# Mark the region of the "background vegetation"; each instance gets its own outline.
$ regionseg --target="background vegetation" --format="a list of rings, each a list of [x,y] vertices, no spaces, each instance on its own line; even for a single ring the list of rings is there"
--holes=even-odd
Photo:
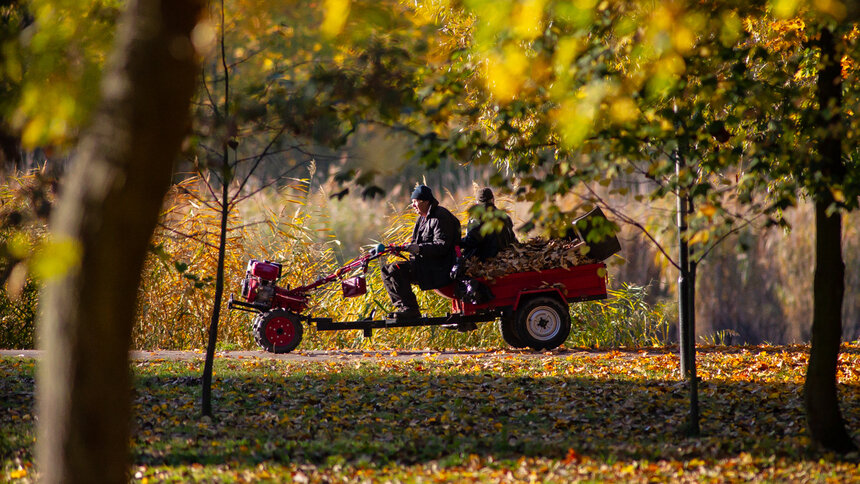
[[[589,4],[574,8],[542,2],[506,6],[496,18],[494,2],[473,2],[461,13],[445,2],[428,2],[412,7],[364,2],[285,3],[234,0],[212,10],[199,44],[209,50],[195,113],[195,131],[182,166],[219,174],[218,144],[230,139],[236,155],[250,161],[276,140],[251,182],[259,187],[283,176],[284,168],[313,163],[304,180],[283,181],[245,201],[231,215],[226,290],[236,292],[247,258],[269,258],[286,264],[284,283],[299,284],[328,272],[377,240],[402,240],[411,222],[405,203],[410,187],[421,178],[446,196],[446,204],[462,210],[472,193],[471,185],[516,175],[534,191],[508,186],[523,198],[505,200],[519,225],[530,224],[541,202],[553,217],[580,209],[590,194],[554,179],[559,168],[576,182],[569,165],[546,167],[557,160],[530,146],[558,146],[557,127],[565,151],[579,147],[608,185],[601,195],[651,232],[670,256],[676,254],[675,233],[667,231],[674,209],[669,182],[655,199],[644,182],[619,167],[639,156],[654,163],[626,167],[671,178],[666,152],[680,144],[665,121],[677,117],[667,100],[700,85],[688,108],[700,160],[726,169],[730,152],[711,135],[731,127],[731,146],[742,142],[739,132],[756,132],[749,120],[723,115],[749,83],[745,73],[765,73],[776,82],[791,74],[768,68],[770,58],[787,60],[798,69],[797,84],[783,94],[808,97],[815,61],[797,47],[817,29],[798,2],[776,2],[767,21],[742,23],[743,15],[762,13],[722,6],[711,18],[667,6],[641,10],[626,4],[610,9]],[[118,2],[107,0],[84,5],[34,0],[31,10],[47,28],[30,29],[27,55],[10,55],[4,81],[20,100],[12,118],[26,146],[39,146],[15,162],[23,170],[5,177],[0,195],[3,250],[12,238],[39,241],[49,198],[33,193],[45,187],[44,172],[57,176],[64,170],[63,150],[74,143],[97,98],[93,86],[101,71],[120,8]],[[808,342],[811,316],[813,215],[807,200],[800,198],[797,207],[780,212],[793,230],[746,226],[715,247],[699,267],[696,312],[699,338],[727,335],[735,342]],[[198,348],[204,345],[215,264],[218,213],[202,200],[198,183],[180,182],[166,203],[162,228],[155,237],[143,282],[134,341],[139,348]],[[622,224],[622,255],[609,262],[615,302],[582,304],[572,309],[577,326],[568,344],[585,346],[640,345],[673,340],[675,275],[666,258],[635,229]],[[15,273],[0,295],[0,322],[5,346],[31,347],[39,275],[21,269],[39,264],[14,255],[2,258],[5,273]],[[482,325],[478,332],[465,335],[426,329],[379,332],[372,344],[382,347],[466,347],[499,342],[491,325]],[[851,341],[860,335],[860,307],[856,215],[846,212],[843,237],[847,290],[843,309],[844,337]],[[382,311],[387,302],[376,272],[370,273],[371,293],[354,301],[339,298],[336,285],[318,295],[314,312],[342,320]],[[219,339],[223,347],[251,348],[248,315],[224,312]],[[621,144],[605,153],[583,142],[592,123],[595,136],[636,136],[636,127],[658,136],[659,145]],[[319,335],[310,331],[304,344],[309,348],[356,347],[369,344],[357,332]],[[7,51],[17,44],[16,29],[27,29],[33,20],[21,7],[4,12]],[[857,31],[846,24],[845,92],[852,92]],[[701,175],[705,206],[726,211],[706,176]],[[554,27],[542,33],[528,14],[527,8],[544,8]],[[432,293],[423,293],[421,302],[426,311],[440,315],[448,304]],[[373,182],[386,188],[386,197],[369,200],[358,196]],[[718,35],[694,41],[690,29],[712,25]],[[645,20],[642,40],[631,39],[630,17]],[[724,76],[717,98],[713,98],[713,72]],[[602,36],[619,40],[613,52],[603,50]],[[12,219],[26,213],[43,214],[21,225]],[[473,28],[470,15],[497,19]],[[683,76],[667,67],[680,60],[687,63]],[[343,181],[354,180],[351,193],[342,198]],[[540,85],[552,81],[567,89],[541,90]],[[630,313],[647,328],[619,320]],[[644,72],[622,67],[638,58]],[[496,159],[493,150],[503,146],[510,152]],[[604,88],[607,81],[618,80],[620,90]],[[322,29],[300,28],[310,19]],[[711,232],[698,226],[692,239]],[[821,10],[832,15],[838,7],[829,4]],[[698,49],[706,49],[717,57],[701,57]],[[213,55],[220,38],[223,58]],[[523,57],[520,46],[529,44],[530,56]],[[469,128],[451,133],[453,124]],[[458,106],[463,98],[475,108]],[[692,219],[705,219],[700,209]]]
[[[284,264],[283,285],[299,286],[334,271],[338,266],[378,242],[398,242],[408,238],[414,218],[405,194],[399,191],[382,200],[331,197],[336,187],[332,180],[310,186],[320,175],[308,172],[308,178],[289,180],[255,194],[231,214],[227,261],[227,291],[237,293],[247,261],[252,258],[278,261]],[[785,213],[794,229],[744,230],[713,251],[699,269],[697,296],[697,322],[699,341],[755,344],[765,342],[776,344],[808,341],[811,300],[812,231],[810,206],[802,205]],[[210,313],[219,215],[215,209],[198,202],[202,185],[193,177],[175,185],[166,202],[161,225],[154,238],[142,282],[134,344],[139,349],[198,349],[206,346],[206,321]],[[570,308],[574,324],[567,346],[589,347],[652,346],[676,340],[677,313],[672,300],[675,276],[655,248],[634,227],[622,226],[622,254],[609,260],[611,297],[608,301],[577,304]],[[423,328],[377,331],[369,342],[360,331],[332,332],[307,331],[300,349],[489,348],[504,346],[494,324],[481,324],[476,332],[464,333],[436,328]],[[34,347],[34,326],[38,300],[38,282],[28,278],[20,292],[0,291],[0,347],[27,348]],[[346,321],[388,311],[388,300],[375,263],[368,274],[368,295],[344,300],[336,282],[315,293],[313,315]],[[846,340],[857,340],[860,329],[860,266],[856,214],[847,215],[845,229],[847,292],[844,311]],[[220,349],[252,349],[256,347],[250,333],[251,315],[224,309],[219,330]],[[443,202],[465,219],[465,210],[473,201],[473,186],[453,179],[451,186],[435,187]],[[31,202],[22,195],[38,172],[10,178],[1,194],[4,214]],[[450,302],[432,292],[417,292],[426,313],[444,315]],[[644,222],[663,213],[659,206],[643,207],[630,196],[626,205]],[[528,215],[528,207],[501,194],[499,204],[511,211],[519,226]],[[38,238],[45,228],[36,221],[27,226],[31,237]],[[674,250],[670,233],[663,240],[668,250]],[[9,237],[14,232],[7,227],[0,236]],[[430,172],[438,180],[446,179],[443,173]]]

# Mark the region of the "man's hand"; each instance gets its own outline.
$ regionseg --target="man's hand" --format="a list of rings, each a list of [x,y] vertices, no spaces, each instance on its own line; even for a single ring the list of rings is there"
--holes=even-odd
[[[406,249],[410,254],[417,255],[419,254],[419,245],[414,243],[406,246]]]

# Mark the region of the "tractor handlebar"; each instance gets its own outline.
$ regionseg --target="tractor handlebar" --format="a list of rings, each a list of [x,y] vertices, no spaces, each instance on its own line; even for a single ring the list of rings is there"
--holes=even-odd
[[[322,277],[310,284],[293,289],[293,292],[299,293],[303,293],[321,286],[340,278],[345,274],[355,269],[362,267],[366,270],[367,264],[371,261],[381,257],[386,254],[393,253],[398,255],[402,252],[406,251],[406,246],[393,244],[386,245],[379,244],[371,249],[368,254],[359,257],[340,267],[333,273],[327,276]]]
[[[406,245],[399,245],[391,244],[387,245],[379,244],[372,248],[369,253],[370,257],[375,258],[379,256],[383,255],[387,253],[398,253],[402,252],[406,250]]]

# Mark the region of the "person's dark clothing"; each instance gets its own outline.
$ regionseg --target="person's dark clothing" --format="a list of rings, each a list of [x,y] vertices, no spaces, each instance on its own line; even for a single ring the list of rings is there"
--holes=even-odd
[[[381,271],[383,283],[397,312],[398,311],[413,310],[419,307],[416,296],[411,288],[411,284],[415,279],[413,268],[414,260],[405,260],[381,266]]]
[[[489,210],[495,210],[496,216],[502,221],[503,225],[502,230],[484,235],[481,234],[481,230],[482,221],[477,219],[470,219],[466,236],[462,239],[463,257],[466,259],[473,256],[483,260],[494,257],[503,249],[517,242],[511,218],[501,210],[496,210],[494,206],[490,205],[484,209]]]
[[[440,288],[450,283],[450,271],[456,260],[455,248],[460,242],[460,222],[452,213],[443,207],[433,204],[426,217],[419,216],[413,229],[411,244],[417,244],[418,252],[408,261],[403,261],[383,266],[382,271],[383,282],[395,306],[401,310],[414,310],[418,308],[417,300],[411,288],[411,284],[417,284],[423,290]]]

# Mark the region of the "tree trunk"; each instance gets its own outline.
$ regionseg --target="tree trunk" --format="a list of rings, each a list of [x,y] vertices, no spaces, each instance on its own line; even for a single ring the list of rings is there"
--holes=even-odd
[[[839,407],[837,387],[837,363],[842,331],[841,314],[844,292],[844,264],[841,251],[841,213],[837,210],[828,216],[827,211],[834,200],[828,188],[842,183],[845,171],[841,145],[842,131],[840,112],[842,100],[841,89],[841,68],[831,31],[823,30],[820,42],[822,67],[818,79],[818,96],[822,134],[819,140],[820,170],[826,181],[825,186],[815,192],[815,263],[813,287],[813,307],[812,340],[804,391],[807,424],[813,441],[827,449],[843,453],[853,451],[856,447],[846,429]]]
[[[844,289],[844,265],[841,253],[841,217],[838,211],[829,216],[825,215],[829,202],[818,200],[816,204],[816,263],[814,271],[812,341],[804,391],[807,422],[812,439],[824,448],[839,452],[849,452],[855,450],[854,444],[847,432],[840,412],[837,388],[837,361],[841,338],[841,312]]]
[[[221,213],[219,243],[214,300],[213,301],[213,310],[211,316],[202,382],[201,403],[203,416],[212,417],[211,388],[214,363],[214,355],[216,347],[221,304],[223,296],[225,255],[226,249],[230,202],[227,168],[226,167],[222,178]],[[225,148],[224,153],[225,167],[227,166],[227,151]]]
[[[129,357],[136,297],[144,258],[165,193],[170,183],[173,164],[190,122],[189,109],[199,64],[189,36],[202,11],[203,0],[132,0],[117,31],[117,46],[103,81],[101,104],[87,133],[83,136],[51,221],[53,238],[75,244],[78,263],[64,274],[46,283],[39,333],[43,355],[39,370],[37,390],[39,420],[37,454],[43,483],[80,482],[123,483],[128,481],[131,403]]]
[[[224,267],[227,231],[230,205],[229,194],[229,183],[232,178],[229,157],[228,145],[224,144],[222,151],[223,168],[221,175],[222,186],[220,206],[221,212],[219,242],[213,310],[211,315],[202,381],[201,404],[203,416],[212,417],[211,388],[214,364],[214,355],[216,347],[221,304],[224,284]],[[225,116],[230,112],[230,71],[227,64],[224,30],[224,0],[220,1],[221,25],[220,45],[221,51],[221,64],[223,69],[224,83],[224,107],[223,111]]]

